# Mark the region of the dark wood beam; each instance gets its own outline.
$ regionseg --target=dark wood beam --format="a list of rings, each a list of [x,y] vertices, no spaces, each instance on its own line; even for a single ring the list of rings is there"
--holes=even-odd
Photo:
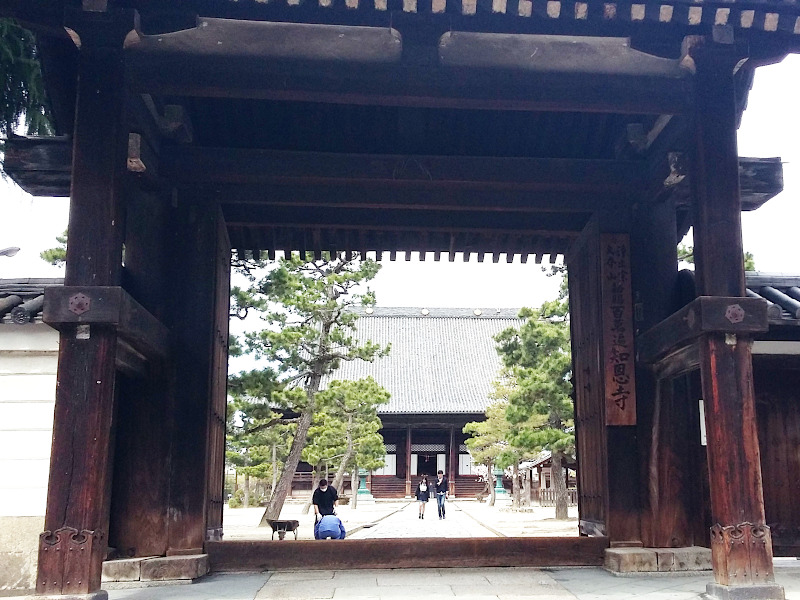
[[[700,365],[699,349],[695,339],[687,345],[683,346],[674,352],[663,357],[654,364],[654,374],[657,379],[662,380],[667,380],[690,372],[699,369]]]
[[[448,254],[448,258],[452,261],[456,252],[468,252],[488,254],[510,253],[522,255],[563,254],[567,252],[576,234],[568,232],[543,235],[539,232],[515,233],[510,242],[506,242],[501,234],[494,232],[447,230],[437,231],[410,229],[404,230],[382,230],[378,228],[349,229],[345,225],[329,229],[318,228],[319,234],[302,249],[312,252],[352,250],[350,238],[364,238],[360,244],[368,251],[374,251],[379,259],[388,251],[390,260],[394,260],[397,252],[428,251]],[[272,226],[266,224],[257,227],[228,223],[232,247],[240,251],[265,250],[271,254],[278,250],[284,252],[301,251],[298,239],[310,230],[306,227]]]
[[[408,568],[456,567],[464,565],[467,558],[472,567],[489,566],[598,566],[602,564],[604,551],[609,545],[606,537],[568,537],[562,538],[529,537],[525,538],[488,538],[450,539],[441,549],[429,544],[421,544],[416,540],[345,540],[332,544],[301,540],[285,544],[269,541],[238,541],[206,542],[212,571],[257,571],[300,568],[323,569]]]
[[[588,220],[589,214],[528,213],[522,212],[467,212],[396,210],[390,212],[368,211],[335,207],[319,208],[270,207],[235,205],[225,208],[225,216],[228,226],[259,227],[283,227],[326,230],[337,229],[352,231],[419,232],[427,231],[432,233],[453,232],[493,234],[546,235],[562,231],[576,236]]]
[[[644,182],[641,174],[641,164],[634,161],[589,160],[537,158],[355,154],[217,148],[182,147],[162,156],[162,175],[171,182],[181,184],[204,183],[336,183],[373,182],[388,187],[412,187],[429,189],[440,187],[528,189],[579,191],[605,189],[610,194],[640,189]]]
[[[784,190],[783,173],[783,165],[779,157],[762,158],[740,157],[738,169],[741,194],[741,211],[754,211]],[[672,188],[671,192],[677,208],[690,208],[692,204],[691,174],[689,174],[682,182]]]
[[[580,212],[597,210],[598,203],[628,204],[628,196],[639,192],[645,183],[640,163],[632,160],[620,161],[524,158],[371,155],[179,147],[161,157],[158,167],[161,179],[186,185],[202,184],[190,194],[214,198],[227,204],[260,204],[302,206],[338,205],[380,209],[388,206],[460,210],[514,210]],[[7,141],[4,170],[24,189],[35,196],[69,196],[72,149],[70,137],[13,137]],[[782,166],[779,159],[740,158],[740,171],[743,208],[756,207],[782,190]],[[688,197],[688,191],[676,192]]]
[[[125,340],[137,351],[149,358],[163,358],[167,356],[169,348],[169,333],[167,328],[138,303],[122,287],[110,286],[66,286],[48,288],[45,292],[45,300],[42,320],[56,329],[71,329],[80,324],[109,326],[115,328],[119,337]]]
[[[650,57],[617,43],[585,37],[570,50],[568,40],[554,36],[497,36],[493,34],[460,34],[433,40],[439,63],[429,66],[394,61],[398,33],[383,27],[370,32],[350,27],[314,26],[263,22],[259,23],[205,19],[206,26],[170,34],[142,37],[139,43],[129,46],[127,57],[134,91],[175,96],[235,97],[370,105],[596,112],[646,114],[672,114],[688,111],[692,94],[689,75],[673,60]],[[305,48],[292,51],[296,44],[283,45],[273,31],[283,32],[296,28]],[[350,36],[367,36],[363,49],[349,43]],[[341,45],[329,43],[331,32],[342,30],[341,37]],[[530,60],[539,53],[554,57],[554,61]],[[592,57],[591,62],[578,57],[579,51]],[[383,35],[377,42],[370,38]]]
[[[700,296],[672,315],[637,337],[638,360],[647,363],[654,363],[660,358],[674,352],[703,334],[711,333],[748,334],[768,331],[767,303],[759,298]]]
[[[73,152],[71,136],[55,136],[51,137],[39,136],[28,137],[12,136],[6,142],[3,169],[23,190],[35,196],[51,196],[64,197],[69,196],[72,173],[72,160]]]

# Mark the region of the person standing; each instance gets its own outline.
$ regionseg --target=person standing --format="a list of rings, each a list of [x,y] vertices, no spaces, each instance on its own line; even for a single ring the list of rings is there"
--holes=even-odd
[[[448,480],[444,475],[442,470],[439,470],[437,474],[437,480],[434,485],[435,489],[439,519],[445,519],[445,501],[448,495]]]
[[[328,515],[336,515],[335,509],[338,499],[338,495],[337,491],[326,479],[322,479],[319,483],[318,487],[314,492],[312,496],[312,503],[314,507],[315,520],[319,521],[321,517]]]
[[[430,489],[427,478],[425,475],[417,486],[415,493],[419,508],[419,519],[424,519],[424,514],[427,501],[428,502],[430,494]]]

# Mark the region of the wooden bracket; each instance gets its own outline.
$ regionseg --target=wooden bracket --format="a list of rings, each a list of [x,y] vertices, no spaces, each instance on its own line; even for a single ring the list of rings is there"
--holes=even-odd
[[[749,585],[774,581],[772,561],[772,546],[770,526],[745,522],[734,525],[724,526],[718,523],[711,527],[711,540],[712,560],[717,583],[724,585]]]
[[[164,325],[137,302],[122,287],[110,286],[66,286],[46,288],[43,315],[43,321],[61,332],[75,332],[76,337],[92,335],[90,329],[78,326],[104,325],[115,328],[120,338],[134,350],[149,359],[167,357],[169,350],[169,331]]]
[[[99,564],[103,561],[95,556],[106,550],[105,536],[102,531],[80,530],[70,527],[63,527],[54,531],[47,530],[40,534],[39,553],[39,574],[36,588],[38,594],[59,595],[79,595],[95,591],[100,582]],[[98,565],[96,574],[94,564]]]
[[[701,296],[650,329],[637,336],[637,356],[639,361],[649,364],[654,364],[664,357],[676,353],[692,343],[701,335],[707,333],[749,334],[768,331],[768,303],[760,298]]]

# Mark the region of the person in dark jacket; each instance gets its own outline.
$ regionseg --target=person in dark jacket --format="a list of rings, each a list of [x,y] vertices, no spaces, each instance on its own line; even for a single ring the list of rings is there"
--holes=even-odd
[[[442,470],[439,470],[437,474],[437,480],[434,484],[436,496],[438,513],[440,519],[445,519],[445,503],[448,493],[448,480],[444,475]]]
[[[425,508],[430,496],[430,487],[426,476],[423,476],[416,489],[415,496],[418,502],[419,510],[419,519],[424,519]]]
[[[323,516],[335,514],[336,503],[338,499],[338,495],[337,491],[326,479],[322,479],[319,483],[317,490],[313,491],[312,502],[314,508],[315,518],[317,521]]]

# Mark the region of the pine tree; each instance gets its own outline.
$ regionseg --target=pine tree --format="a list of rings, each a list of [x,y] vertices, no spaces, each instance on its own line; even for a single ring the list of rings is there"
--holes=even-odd
[[[360,360],[374,360],[390,350],[368,341],[361,344],[355,337],[355,324],[357,316],[349,307],[374,303],[374,294],[360,291],[360,287],[376,275],[380,267],[375,261],[355,256],[324,253],[320,259],[295,254],[281,259],[259,280],[249,271],[253,279],[249,289],[233,288],[233,313],[241,316],[255,309],[267,324],[263,329],[245,334],[243,349],[258,359],[265,359],[271,366],[233,379],[252,397],[265,398],[281,405],[282,413],[298,415],[291,420],[296,428],[282,473],[262,519],[262,526],[269,520],[278,518],[287,495],[317,409],[317,397],[323,378],[332,375],[343,361]]]
[[[497,348],[503,364],[502,377],[514,383],[508,393],[507,419],[512,426],[508,440],[512,445],[532,450],[550,450],[552,459],[552,476],[556,497],[556,519],[567,519],[568,496],[564,468],[565,459],[574,456],[575,448],[574,423],[574,408],[572,398],[570,342],[566,280],[563,280],[559,300],[545,302],[539,310],[524,309],[519,313],[524,322],[520,328],[508,328],[496,336]]]

